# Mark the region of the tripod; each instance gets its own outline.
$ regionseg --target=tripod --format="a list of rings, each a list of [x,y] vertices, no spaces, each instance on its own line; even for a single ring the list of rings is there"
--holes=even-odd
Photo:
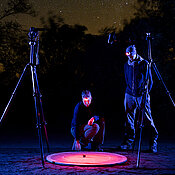
[[[28,36],[29,36],[30,54],[30,62],[26,65],[16,86],[7,105],[0,119],[0,124],[2,121],[2,120],[6,115],[8,111],[10,105],[15,95],[18,88],[21,83],[24,76],[28,67],[30,67],[32,81],[33,89],[33,94],[35,106],[36,117],[38,133],[40,149],[42,165],[43,165],[44,168],[44,154],[43,135],[43,131],[44,129],[45,140],[46,138],[47,149],[49,153],[49,146],[47,133],[46,126],[46,121],[45,121],[43,109],[42,104],[42,100],[41,98],[42,96],[39,89],[39,85],[37,75],[36,69],[38,64],[39,64],[39,59],[38,55],[39,47],[39,30],[42,30],[32,27],[31,26]],[[37,40],[38,38],[38,42]]]
[[[146,87],[143,93],[142,98],[143,96],[142,103],[142,111],[141,120],[139,128],[140,128],[139,139],[138,154],[137,159],[137,163],[136,167],[139,168],[140,160],[141,147],[142,133],[143,123],[145,112],[145,104],[147,96],[148,88],[147,90],[148,86],[148,75],[149,69],[147,66],[146,82],[147,85],[144,87]],[[148,46],[148,58],[150,62],[151,64],[152,62],[153,68],[158,78],[162,83],[172,103],[175,108],[175,104],[167,87],[164,82],[162,77],[161,76],[160,72],[159,72],[157,67],[155,63],[154,61],[153,63],[151,52],[151,35],[150,33],[146,33],[147,40]],[[134,150],[134,147],[133,148]]]
[[[142,130],[144,126],[143,125],[144,118],[145,112],[145,106],[147,98],[148,90],[149,79],[148,81],[149,77],[148,79],[149,71],[149,65],[147,65],[147,68],[145,80],[145,88],[143,92],[142,93],[141,111],[141,121],[139,121],[139,127],[140,131],[139,136],[139,141],[138,150],[137,163],[136,167],[139,168],[140,160],[141,148],[142,134]],[[134,140],[133,151],[134,149],[135,142]]]

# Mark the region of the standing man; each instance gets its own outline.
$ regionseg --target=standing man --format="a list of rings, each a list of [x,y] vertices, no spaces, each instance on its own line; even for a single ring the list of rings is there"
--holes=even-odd
[[[145,107],[144,112],[144,125],[147,124],[151,127],[150,147],[150,151],[155,152],[157,152],[157,146],[158,132],[154,124],[153,119],[151,114],[150,101],[150,97],[149,93],[152,87],[153,82],[152,78],[151,69],[151,63],[149,63],[140,56],[137,53],[135,45],[130,45],[126,50],[126,54],[128,58],[128,61],[124,64],[124,69],[126,84],[125,98],[124,103],[126,115],[125,132],[124,141],[122,145],[121,144],[121,149],[126,150],[132,149],[133,144],[135,137],[135,132],[136,126],[135,126],[137,122],[140,123],[139,119],[142,114],[143,102],[143,94],[146,93]]]
[[[85,149],[88,149],[96,151],[102,151],[101,145],[102,146],[104,140],[105,128],[105,123],[104,118],[100,117],[95,115],[93,103],[91,105],[92,99],[91,92],[87,90],[86,90],[82,92],[82,101],[79,102],[75,107],[72,121],[71,126],[71,134],[73,135],[74,139],[72,150],[77,150],[77,151]]]

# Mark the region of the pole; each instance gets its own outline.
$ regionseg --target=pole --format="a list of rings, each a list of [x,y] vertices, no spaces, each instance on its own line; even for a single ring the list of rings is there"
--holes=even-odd
[[[168,95],[174,107],[175,107],[175,103],[172,97],[170,92],[167,87],[164,81],[163,80],[163,79],[157,67],[155,62],[152,60],[151,51],[151,34],[150,33],[146,33],[147,37],[148,47],[148,57],[150,61],[151,63],[152,61],[153,68],[158,78],[162,83],[166,91],[166,92]]]
[[[5,109],[0,119],[0,123],[1,123],[3,119],[6,115],[10,106],[11,103],[13,99],[16,94],[16,92],[21,83],[24,76],[27,68],[29,65],[30,64],[27,64],[24,69],[20,77],[20,79],[19,79],[17,84],[13,92],[7,105],[5,108]]]
[[[47,137],[46,123],[44,118],[44,114],[42,104],[41,96],[39,88],[38,77],[37,79],[36,65],[38,65],[39,64],[38,55],[39,54],[35,52],[37,51],[38,53],[38,48],[35,50],[37,35],[38,37],[38,31],[42,29],[33,28],[32,26],[30,29],[29,35],[30,41],[29,40],[30,50],[30,63],[28,63],[25,67],[15,88],[7,105],[0,119],[0,123],[1,123],[3,119],[7,114],[8,110],[13,99],[19,86],[21,83],[28,66],[30,66],[32,81],[33,91],[33,95],[34,99],[36,116],[38,133],[41,156],[41,159],[43,167],[44,167],[44,149],[43,142],[42,127],[43,127],[45,135],[48,151],[49,153],[48,135]],[[34,56],[35,54],[35,58]]]

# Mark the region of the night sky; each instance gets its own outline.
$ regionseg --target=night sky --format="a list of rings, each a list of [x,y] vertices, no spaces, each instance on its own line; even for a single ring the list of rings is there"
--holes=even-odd
[[[61,54],[68,53],[64,50],[73,46],[68,44],[65,48],[56,54],[57,61],[51,60],[47,66],[43,60],[44,70],[46,67],[47,74],[45,78],[41,73],[39,79],[43,95],[44,109],[50,132],[63,134],[64,133],[70,136],[70,126],[74,107],[80,96],[82,88],[90,88],[101,113],[106,117],[107,127],[107,135],[114,134],[122,135],[124,123],[124,107],[123,103],[124,97],[124,88],[123,64],[127,59],[124,54],[126,35],[121,35],[117,47],[109,46],[105,37],[94,37],[86,35],[87,40],[81,38],[80,43],[85,41],[85,46],[82,47],[82,51],[77,50],[77,46],[72,50],[73,55],[65,54],[65,58],[70,59],[64,64],[60,64],[58,59],[63,58]],[[59,15],[64,18],[64,22],[71,25],[78,24],[88,27],[88,33],[97,34],[99,30],[105,27],[113,27],[118,29],[122,29],[124,20],[130,21],[134,16],[134,12],[136,12],[137,0],[35,0],[28,0],[33,4],[35,11],[39,14],[36,18],[25,14],[20,14],[6,17],[1,22],[8,20],[18,21],[27,31],[31,27],[42,27],[40,20],[41,17],[47,18],[50,11],[55,15]],[[30,132],[31,127],[35,127],[35,122],[34,106],[31,89],[26,89],[32,86],[26,86],[32,82],[29,76],[24,83],[25,86],[20,89],[11,109],[7,117],[6,124],[2,126],[10,132],[14,122],[18,124],[14,125],[15,130],[20,130],[22,126],[27,132]],[[161,83],[157,78],[155,72],[153,75],[154,83],[151,98],[153,117],[156,121],[156,125],[161,134],[173,135],[172,132],[174,117],[174,109]],[[161,38],[155,38],[153,48],[157,48],[161,46],[159,50],[153,50],[153,54],[158,61],[158,66],[168,88],[173,94],[173,72],[174,74],[173,59],[168,54],[167,61],[164,61],[165,51],[170,42]],[[50,37],[43,45],[46,49],[48,44],[50,50],[44,50],[46,54],[41,53],[41,58],[50,60],[59,47],[59,34],[55,47],[52,47],[54,42]],[[4,85],[1,92],[2,96],[1,100],[3,103],[1,110],[2,113],[17,82],[11,82],[8,89]],[[141,50],[146,44],[146,40],[141,39],[137,42],[142,43],[140,46],[139,54],[144,57],[144,53],[147,53],[147,48]],[[8,0],[0,0],[0,15],[7,5]],[[162,36],[167,36],[169,29],[167,26],[167,32],[163,30],[158,30],[156,25],[146,27],[157,31],[164,32]],[[10,63],[14,72],[20,72],[17,70],[19,62],[17,61],[14,65]],[[19,53],[15,49],[15,54],[10,51],[9,55],[15,56],[16,61],[17,55],[23,51],[23,46]],[[12,42],[8,42],[15,45],[6,46],[13,49],[19,48],[23,45],[16,47],[18,43]],[[145,25],[145,19],[140,19],[142,23],[138,25],[138,21],[134,21],[140,28]],[[60,122],[65,123],[60,128],[57,126]],[[138,38],[144,33],[140,29]],[[20,55],[19,60],[26,59]],[[9,76],[15,77],[10,71]],[[123,34],[127,34],[128,30],[125,30]],[[68,38],[64,38],[66,44]],[[14,113],[18,118],[17,120],[14,116]],[[137,34],[135,30],[132,34]],[[51,35],[43,36],[47,38]],[[85,54],[83,48],[86,47]],[[169,119],[165,121],[165,116]],[[172,61],[168,62],[169,57]],[[23,114],[27,115],[24,119]],[[23,103],[24,99],[27,104]],[[165,19],[159,22],[164,22]],[[55,104],[55,98],[57,101]],[[171,54],[171,52],[166,52]]]
[[[32,17],[28,15],[21,14],[11,17],[7,17],[6,20],[13,18],[13,20],[16,19],[23,27],[27,29],[32,26],[37,27],[42,27],[40,21],[41,16],[46,18],[51,11],[55,14],[62,16],[67,24],[72,24],[70,25],[76,24],[85,25],[88,29],[88,33],[97,34],[99,30],[105,27],[110,27],[115,26],[119,31],[123,26],[123,19],[128,21],[134,17],[135,8],[134,7],[136,4],[136,0],[58,0],[30,0],[38,14],[38,17]],[[2,10],[6,6],[7,0],[2,0],[0,6]]]

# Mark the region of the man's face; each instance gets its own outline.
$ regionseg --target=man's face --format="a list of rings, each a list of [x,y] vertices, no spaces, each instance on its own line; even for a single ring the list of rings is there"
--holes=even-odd
[[[130,61],[132,61],[136,60],[136,51],[131,51],[133,52],[126,52],[126,55]]]
[[[89,97],[82,97],[83,104],[87,107],[89,107],[89,106],[91,103],[92,97],[91,96]]]

